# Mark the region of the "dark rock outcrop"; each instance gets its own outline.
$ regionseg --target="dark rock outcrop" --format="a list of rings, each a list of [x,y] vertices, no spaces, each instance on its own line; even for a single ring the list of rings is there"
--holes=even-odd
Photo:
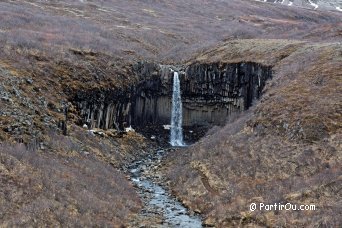
[[[78,106],[83,123],[87,123],[90,128],[114,128],[121,129],[128,126],[139,127],[150,125],[164,125],[170,123],[173,72],[178,71],[180,76],[183,105],[183,126],[204,125],[220,125],[224,124],[229,116],[247,109],[251,106],[254,100],[260,97],[262,90],[265,85],[267,79],[271,78],[271,68],[255,63],[248,62],[244,63],[224,64],[217,63],[213,64],[193,64],[186,67],[182,66],[161,65],[153,63],[138,63],[133,67],[139,82],[127,91],[108,90],[104,91],[83,91],[77,92],[74,101]]]
[[[81,124],[87,124],[89,128],[116,129],[121,129],[125,127],[131,123],[131,91],[126,92],[117,90],[94,90],[92,91],[78,91],[73,101],[77,105],[81,119]]]
[[[264,87],[267,79],[271,78],[271,68],[254,63],[246,63],[224,64],[214,63],[216,64],[198,64],[190,65],[186,70],[185,75],[182,80],[184,124],[189,125],[205,123],[212,124],[224,124],[229,116],[235,113],[248,109],[252,104],[255,99],[259,98]]]

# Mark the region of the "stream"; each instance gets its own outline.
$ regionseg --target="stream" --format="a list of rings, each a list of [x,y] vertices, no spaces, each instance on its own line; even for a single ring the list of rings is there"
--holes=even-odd
[[[143,202],[143,209],[140,216],[146,218],[160,217],[159,224],[148,225],[154,227],[174,227],[195,228],[202,227],[201,217],[191,212],[186,208],[162,186],[161,178],[156,171],[161,164],[162,157],[166,152],[163,150],[158,150],[151,154],[150,154],[143,159],[132,163],[128,168],[131,180],[137,189],[139,195]]]

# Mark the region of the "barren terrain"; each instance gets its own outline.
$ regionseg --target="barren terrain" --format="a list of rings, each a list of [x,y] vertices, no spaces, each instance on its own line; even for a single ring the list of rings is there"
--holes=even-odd
[[[80,113],[72,100],[78,92],[113,91],[124,93],[139,81],[132,67],[139,60],[166,64],[221,63],[254,62],[273,67],[273,78],[266,87],[262,99],[240,117],[232,118],[224,128],[216,127],[197,143],[169,155],[164,163],[163,176],[174,194],[193,211],[201,212],[205,224],[225,227],[242,225],[269,226],[341,226],[341,220],[341,113],[342,13],[337,10],[298,7],[247,0],[195,0],[189,1],[141,0],[86,0],[82,1],[2,0],[0,7],[0,226],[128,226],[131,219],[141,212],[142,201],[122,169],[129,163],[149,153],[157,144],[137,133],[97,129],[90,131],[80,124]],[[250,202],[277,202],[310,203],[318,204],[319,210],[311,212],[248,212]],[[64,137],[61,127],[65,122],[64,111],[68,107],[67,133]]]

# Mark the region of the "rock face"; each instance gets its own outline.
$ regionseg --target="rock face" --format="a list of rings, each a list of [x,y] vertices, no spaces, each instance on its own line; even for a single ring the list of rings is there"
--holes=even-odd
[[[160,65],[153,63],[139,63],[134,66],[134,70],[138,78],[138,83],[130,88],[129,91],[117,91],[117,90],[78,92],[74,100],[79,108],[82,120],[82,124],[86,123],[91,128],[114,128],[121,129],[128,126],[139,127],[152,124],[169,124],[171,112],[172,82],[173,71],[178,71],[180,76],[183,107],[183,126],[204,125],[220,125],[224,124],[229,116],[247,109],[251,106],[254,100],[260,97],[262,90],[265,85],[267,79],[271,78],[272,73],[270,67],[260,65],[260,64],[248,62],[243,63],[225,64],[216,63],[212,64],[193,64],[185,67],[181,66]]]
[[[215,124],[224,124],[227,118],[234,113],[248,109],[252,104],[253,100],[259,98],[264,87],[267,79],[271,78],[271,68],[252,63],[221,64],[218,63],[214,64],[195,64],[191,65],[187,68],[184,76],[182,82],[184,118],[184,125],[191,125],[204,123]]]
[[[128,123],[131,123],[130,119],[131,115],[130,114],[131,108],[130,98],[131,92],[129,91],[126,93],[116,90],[108,90],[104,91],[99,90],[95,91],[81,91],[77,92],[74,101],[77,105],[79,109],[81,118],[81,123],[86,124],[89,128],[116,129],[122,129],[128,125]]]

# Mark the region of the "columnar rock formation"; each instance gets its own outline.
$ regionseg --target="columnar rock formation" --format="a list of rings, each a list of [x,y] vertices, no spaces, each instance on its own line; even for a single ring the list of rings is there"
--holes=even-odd
[[[183,88],[182,87],[184,102],[183,101],[184,113],[184,124],[189,125],[202,123],[217,124],[223,124],[230,115],[247,109],[252,105],[253,100],[259,98],[264,87],[267,79],[271,78],[271,68],[254,63],[246,63],[224,64],[214,63],[216,64],[195,64],[191,65],[187,68],[182,82]]]
[[[133,67],[140,81],[128,91],[102,91],[78,92],[74,100],[77,104],[82,118],[82,122],[87,124],[92,128],[96,127],[105,129],[112,128],[122,129],[123,127],[131,125],[140,127],[151,124],[169,124],[171,116],[172,82],[173,73],[171,69],[176,69],[179,73],[181,85],[183,108],[183,126],[202,125],[208,124],[213,125],[224,124],[229,116],[234,113],[248,109],[252,104],[255,99],[259,98],[264,87],[267,79],[271,78],[271,68],[255,63],[245,62],[247,63],[219,64],[221,63],[207,64],[192,64],[186,67],[182,66],[177,66],[161,65],[153,63],[139,63]]]

